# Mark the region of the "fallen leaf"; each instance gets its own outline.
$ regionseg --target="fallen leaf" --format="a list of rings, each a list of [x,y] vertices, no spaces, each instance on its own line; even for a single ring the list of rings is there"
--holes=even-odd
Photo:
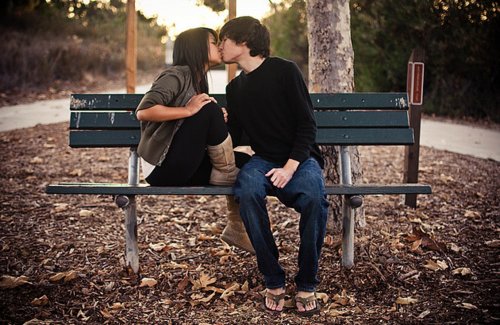
[[[43,164],[44,162],[45,161],[41,158],[36,156],[37,157],[32,158],[30,161],[31,164]]]
[[[480,213],[476,211],[466,210],[464,216],[467,218],[476,218],[481,216],[481,214]]]
[[[463,308],[467,309],[472,310],[478,309],[478,307],[474,305],[469,303],[463,302],[464,303],[460,303],[462,304],[458,306]]]
[[[463,276],[472,274],[472,272],[470,268],[464,267],[460,267],[462,268],[457,268],[454,270],[452,272],[453,275],[457,275],[458,274]]]
[[[82,169],[75,169],[69,172],[70,177],[71,176],[77,176],[79,177],[83,175],[83,173]]]
[[[427,316],[431,313],[429,310],[426,310],[424,311],[417,316],[417,318],[422,319]]]
[[[214,240],[217,238],[214,236],[208,236],[202,233],[202,234],[199,235],[197,239],[201,241],[205,241]]]
[[[200,278],[197,280],[191,280],[191,282],[193,285],[193,291],[195,290],[202,289],[206,287],[211,284],[215,283],[217,280],[215,277],[211,277],[207,274],[203,272],[200,274]]]
[[[49,301],[48,297],[45,295],[42,296],[38,298],[33,299],[31,303],[34,306],[41,306],[46,305]]]
[[[111,318],[114,316],[106,309],[104,309],[100,311],[101,315],[105,318]]]
[[[64,282],[68,282],[77,278],[78,277],[78,273],[75,271],[70,271],[66,272],[66,274],[64,278]]]
[[[28,277],[24,276],[15,277],[7,275],[5,275],[1,277],[0,284],[0,288],[4,289],[5,288],[14,288],[30,282],[28,282]]]
[[[242,286],[241,289],[241,291],[246,292],[250,291],[249,290],[249,284],[247,280],[246,280]]]
[[[156,285],[158,281],[153,278],[143,278],[140,283],[139,287],[143,287],[147,286],[148,287],[152,287]]]
[[[78,273],[75,271],[69,271],[65,272],[61,272],[57,273],[49,278],[49,281],[52,282],[56,282],[62,280],[60,279],[64,279],[64,282],[68,282],[77,278],[78,277]]]
[[[411,247],[411,251],[415,251],[420,247],[422,243],[422,239],[417,239],[419,240],[415,240],[412,244]]]
[[[355,299],[349,296],[348,296],[345,289],[344,288],[339,296],[339,294],[335,294],[333,298],[333,300],[334,302],[343,306],[349,305],[347,304],[354,305],[355,303]]]
[[[56,282],[64,278],[66,274],[66,272],[59,272],[54,275],[50,277],[49,276],[49,281],[54,282]]]
[[[318,292],[317,291],[316,296],[318,299],[322,300],[323,304],[326,304],[328,302],[329,298],[329,297],[326,293]]]
[[[402,305],[406,305],[413,304],[419,301],[418,300],[418,299],[413,298],[409,297],[404,297],[406,298],[400,297],[399,296],[396,300],[396,304]]]
[[[500,240],[492,240],[490,241],[486,241],[485,243],[487,246],[496,248],[500,247]]]
[[[423,266],[434,271],[444,270],[448,268],[448,264],[447,266],[446,262],[442,261],[426,260],[427,264],[426,264]]]
[[[241,286],[237,283],[234,283],[234,284],[224,290],[224,291],[221,295],[220,299],[227,301],[227,298],[235,294],[235,290],[236,292],[240,287]]]
[[[453,243],[449,243],[448,246],[450,250],[456,253],[459,253],[461,249],[460,248],[460,247]]]
[[[82,217],[89,217],[93,216],[93,212],[89,210],[82,209],[81,211],[80,209],[79,216]]]
[[[149,244],[149,248],[150,248],[154,251],[159,252],[163,251],[167,246],[167,244],[163,242],[162,242],[154,244],[152,243]]]
[[[67,210],[69,204],[65,203],[56,203],[55,202],[53,211],[57,212],[61,212]]]
[[[124,309],[125,307],[124,303],[112,303],[114,304],[110,307],[114,310]]]
[[[333,309],[328,312],[329,316],[334,317],[342,316],[347,314],[351,311],[347,310],[343,310]]]
[[[182,292],[184,291],[186,287],[189,282],[189,277],[187,271],[186,274],[184,278],[180,281],[179,282],[177,286],[177,292]]]

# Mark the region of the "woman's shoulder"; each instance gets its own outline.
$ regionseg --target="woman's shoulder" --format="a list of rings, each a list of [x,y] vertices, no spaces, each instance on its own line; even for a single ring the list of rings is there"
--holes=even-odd
[[[159,79],[163,77],[170,76],[176,77],[184,79],[185,78],[190,78],[190,70],[188,66],[168,66],[158,75],[157,79]]]

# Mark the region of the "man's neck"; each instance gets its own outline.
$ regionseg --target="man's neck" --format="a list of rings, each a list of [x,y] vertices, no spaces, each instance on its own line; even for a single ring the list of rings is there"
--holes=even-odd
[[[250,73],[256,69],[264,62],[265,58],[259,55],[254,57],[250,56],[238,62],[241,67],[246,74]]]

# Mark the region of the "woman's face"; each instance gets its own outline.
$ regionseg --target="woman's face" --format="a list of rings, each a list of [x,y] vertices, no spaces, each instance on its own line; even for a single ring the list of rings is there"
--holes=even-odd
[[[218,45],[213,35],[209,33],[209,40],[208,38],[209,46],[209,52],[208,50],[209,56],[209,66],[212,67],[218,65],[222,62],[220,53],[218,47]]]

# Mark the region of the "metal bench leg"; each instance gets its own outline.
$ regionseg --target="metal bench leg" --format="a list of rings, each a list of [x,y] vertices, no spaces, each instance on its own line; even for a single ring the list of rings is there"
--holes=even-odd
[[[116,199],[116,203],[123,208],[125,216],[125,240],[126,244],[125,251],[125,260],[127,267],[130,267],[136,275],[139,271],[139,256],[137,238],[137,213],[135,195],[128,196],[118,196]],[[131,148],[130,150],[128,176],[128,185],[138,185],[139,181],[139,165],[137,152],[135,148]]]
[[[349,268],[354,267],[354,216],[353,209],[350,204],[350,197],[346,195],[342,200],[343,229],[342,246],[342,263],[344,267]],[[349,151],[347,146],[341,146],[340,149],[341,177],[341,184],[350,185],[352,184],[351,169]]]
[[[125,238],[126,244],[125,257],[126,265],[132,269],[134,273],[138,274],[139,268],[139,257],[138,253],[137,232],[137,224],[136,205],[135,196],[129,196],[129,204],[123,209],[125,214]]]
[[[354,209],[349,205],[348,198],[344,196],[342,206],[343,221],[342,224],[343,225],[342,234],[343,238],[342,239],[342,265],[347,268],[352,268],[354,265],[354,225]]]

